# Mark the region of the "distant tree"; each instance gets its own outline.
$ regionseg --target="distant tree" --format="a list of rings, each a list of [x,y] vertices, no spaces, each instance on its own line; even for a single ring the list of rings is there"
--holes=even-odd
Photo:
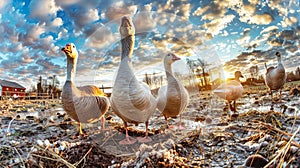
[[[204,85],[207,86],[208,85],[206,77],[205,73],[206,74],[205,72],[208,65],[209,64],[205,61],[199,58],[197,59],[198,63],[198,64],[202,70],[202,74],[204,81]]]
[[[257,65],[253,66],[251,66],[249,70],[250,72],[251,78],[253,78],[258,79],[259,69]]]
[[[37,90],[35,85],[31,85],[30,90],[29,88],[28,92],[36,92]]]
[[[40,96],[41,96],[43,92],[42,81],[42,76],[40,76],[37,84],[37,95]]]
[[[193,63],[190,59],[186,58],[186,62],[191,72],[192,71],[193,73]]]

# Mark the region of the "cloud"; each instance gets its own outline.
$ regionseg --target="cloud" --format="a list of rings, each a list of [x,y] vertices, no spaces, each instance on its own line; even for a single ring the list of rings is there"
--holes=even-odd
[[[67,38],[68,36],[68,30],[64,28],[63,28],[58,32],[57,37],[56,41],[57,40],[61,40],[63,38]]]
[[[221,30],[225,29],[229,23],[231,23],[235,17],[234,15],[225,15],[225,16],[221,18],[217,18],[213,20],[210,22],[203,24],[202,28],[203,26],[208,32],[214,36],[219,34]]]
[[[110,21],[112,21],[118,19],[117,22],[119,22],[119,19],[125,15],[127,15],[131,16],[135,14],[137,10],[137,6],[136,5],[132,5],[126,4],[122,1],[118,1],[114,3],[111,6],[106,9],[104,13],[104,17]]]
[[[113,44],[119,40],[120,35],[117,33],[113,33],[111,30],[112,25],[110,24],[106,24],[99,28],[91,35],[89,37],[86,41],[85,44],[87,47],[91,47],[99,49],[105,49],[105,47],[107,47]]]
[[[59,27],[63,25],[63,21],[60,17],[56,17],[51,23],[50,26],[53,27]]]
[[[161,13],[163,12],[173,14],[178,16],[182,19],[186,21],[190,20],[189,19],[190,14],[191,10],[191,6],[190,3],[189,3],[184,0],[172,1],[174,0],[167,0],[167,2],[163,4],[164,3],[159,3],[157,8],[157,12]]]
[[[20,33],[19,36],[19,41],[24,42],[22,43],[26,46],[30,45],[34,45],[39,39],[41,35],[42,34],[46,32],[46,30],[45,23],[41,23],[43,24],[39,24],[27,25],[29,26],[26,33],[24,34],[25,33]]]
[[[4,1],[0,1],[0,11],[3,11],[8,10],[8,4],[9,6],[12,2],[12,0],[2,0]]]
[[[31,11],[30,15],[32,18],[36,18],[45,21],[47,21],[52,18],[55,17],[57,12],[60,8],[57,6],[56,5],[55,0],[32,0],[29,5],[30,13]]]
[[[93,22],[99,20],[99,14],[98,9],[92,8],[89,7],[91,6],[82,6],[76,5],[76,10],[73,10],[73,7],[69,6],[63,8],[66,13],[71,17],[75,25],[75,30],[78,32],[83,31],[83,27],[84,28]]]
[[[150,4],[147,4],[143,6],[140,12],[139,11],[133,19],[133,22],[135,27],[136,33],[146,32],[150,31],[156,27],[156,19],[155,21],[152,15],[155,13],[150,11],[152,8]]]
[[[272,15],[270,13],[266,12],[265,12],[262,14],[257,13],[256,6],[256,4],[251,4],[247,5],[243,4],[238,8],[234,8],[234,9],[239,15],[239,19],[240,21],[245,23],[254,24],[267,25],[274,21],[274,19]]]
[[[258,14],[257,14],[251,17],[253,19],[250,19],[249,23],[252,24],[250,23],[263,24],[267,24],[265,25],[269,24],[274,21],[274,19],[272,15],[268,13],[265,13],[260,15]]]
[[[68,1],[64,0],[56,0],[54,1],[58,4],[57,5],[63,6],[67,6],[79,3],[81,0],[66,0]]]

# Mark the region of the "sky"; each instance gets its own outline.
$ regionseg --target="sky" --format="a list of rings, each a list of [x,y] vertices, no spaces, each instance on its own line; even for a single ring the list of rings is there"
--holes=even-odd
[[[174,71],[183,72],[189,72],[186,59],[195,60],[199,58],[207,62],[208,69],[215,68],[221,69],[226,75],[233,75],[234,71],[238,70],[247,75],[251,66],[258,65],[260,74],[265,74],[264,63],[275,66],[276,62],[275,52],[279,51],[282,55],[282,60],[287,70],[292,71],[296,69],[300,63],[299,41],[300,37],[300,5],[298,0],[201,0],[162,0],[149,1],[114,0],[108,1],[100,0],[27,0],[23,1],[11,0],[0,1],[0,78],[17,82],[29,89],[37,84],[39,76],[46,78],[55,74],[62,87],[66,79],[66,58],[60,49],[68,43],[74,43],[79,51],[76,79],[75,81],[78,86],[89,84],[111,86],[120,60],[120,35],[118,30],[121,17],[125,15],[132,17],[136,31],[133,58],[133,65],[136,75],[141,78],[146,73],[163,73],[162,57],[168,52],[172,52],[181,57],[182,61],[177,62],[174,66]]]

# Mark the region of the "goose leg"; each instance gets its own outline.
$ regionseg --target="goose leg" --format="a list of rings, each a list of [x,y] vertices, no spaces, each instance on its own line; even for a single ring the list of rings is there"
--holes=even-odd
[[[235,110],[233,110],[235,114],[237,110],[236,109],[236,103],[235,99],[233,103],[233,108]]]
[[[280,100],[278,101],[282,102],[282,89],[280,89]]]
[[[271,97],[272,103],[273,101],[273,95],[272,90],[270,90]]]
[[[166,115],[164,115],[165,121],[166,121],[166,125],[167,129],[169,129],[169,125],[168,120]]]
[[[152,141],[153,140],[149,137],[148,136],[148,124],[149,124],[147,120],[145,124],[146,124],[146,130],[145,137],[139,137],[137,138],[139,142],[143,143],[147,143]]]
[[[82,126],[81,122],[78,122],[79,131],[79,135],[85,135],[83,131],[82,130]]]
[[[178,125],[178,129],[181,130],[182,130],[186,129],[185,126],[182,125],[182,115],[180,115],[180,121]]]
[[[179,124],[170,126],[167,128],[170,128],[172,130],[182,130],[186,129],[185,126],[182,125],[182,115],[180,115],[180,119]]]
[[[119,144],[124,145],[132,144],[136,142],[136,139],[133,138],[128,135],[127,122],[124,121],[124,126],[126,133],[126,138],[123,140],[119,142]]]
[[[228,101],[229,107],[231,111],[234,111],[234,107],[232,106],[232,102],[230,101]]]
[[[103,115],[101,119],[102,125],[102,130],[105,130],[105,119]]]

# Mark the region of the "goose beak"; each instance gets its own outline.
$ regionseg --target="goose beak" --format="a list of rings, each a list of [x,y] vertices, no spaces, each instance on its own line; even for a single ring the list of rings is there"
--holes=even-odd
[[[72,45],[67,44],[66,46],[61,49],[61,51],[65,52],[66,53],[72,53],[71,46]]]
[[[175,61],[180,60],[182,59],[174,54],[172,54],[172,60]]]

